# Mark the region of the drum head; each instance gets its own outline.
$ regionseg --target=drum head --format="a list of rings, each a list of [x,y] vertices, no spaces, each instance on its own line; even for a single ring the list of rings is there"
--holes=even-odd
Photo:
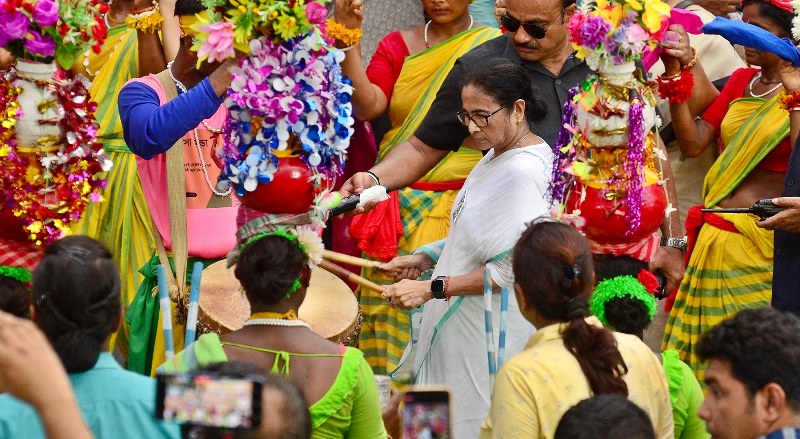
[[[308,323],[315,332],[325,338],[332,339],[349,330],[357,323],[359,307],[355,296],[345,282],[326,270],[314,266],[305,299],[299,310],[299,317]],[[222,260],[210,265],[203,272],[200,300],[200,326],[203,330],[224,333],[239,330],[250,315],[250,307],[241,286],[234,275],[234,268],[226,268],[226,261]]]

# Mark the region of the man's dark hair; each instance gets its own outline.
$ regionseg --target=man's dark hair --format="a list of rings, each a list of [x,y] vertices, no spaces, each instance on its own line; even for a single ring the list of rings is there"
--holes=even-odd
[[[655,432],[651,421],[646,412],[623,396],[617,395],[599,395],[580,402],[565,412],[557,427],[554,438],[559,439],[655,439]]]
[[[310,439],[312,430],[310,415],[307,402],[302,392],[292,383],[282,378],[268,373],[256,365],[244,362],[230,361],[232,362],[219,362],[209,364],[196,372],[212,372],[224,377],[241,378],[251,375],[258,375],[264,377],[262,392],[274,391],[282,396],[282,405],[279,409],[281,420],[269,419],[262,419],[262,422],[274,422],[278,421],[281,423],[278,436],[270,436],[270,439]],[[206,439],[212,439],[214,436],[213,432],[207,432]]]
[[[797,370],[800,360],[800,319],[793,315],[770,308],[764,308],[755,310],[744,310],[709,330],[701,339],[696,349],[701,360],[720,360],[729,362],[733,377],[745,385],[751,397],[759,390],[769,383],[774,382],[781,386],[786,394],[789,405],[796,410],[800,409],[800,375]]]
[[[33,273],[33,295],[37,311],[36,322],[47,337],[69,373],[86,372],[94,366],[105,346],[105,342],[118,326],[121,310],[121,282],[117,268],[108,249],[97,241],[86,236],[75,235],[63,238],[47,247],[42,258]]]
[[[194,15],[206,9],[199,0],[177,0],[175,7],[175,16]]]

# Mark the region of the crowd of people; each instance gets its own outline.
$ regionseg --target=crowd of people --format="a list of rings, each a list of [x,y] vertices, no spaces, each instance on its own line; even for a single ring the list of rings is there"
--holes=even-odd
[[[222,145],[227,113],[225,97],[244,52],[222,61],[199,61],[195,39],[204,27],[206,4],[197,0],[160,0],[157,11],[165,18],[155,30],[128,26],[126,16],[149,6],[137,0],[107,2],[108,38],[100,49],[79,56],[72,70],[91,81],[90,95],[97,104],[98,138],[114,163],[101,203],[92,203],[70,235],[44,247],[33,270],[12,266],[13,258],[0,254],[0,438],[236,437],[283,438],[670,438],[775,439],[800,435],[800,295],[800,152],[800,68],[763,49],[735,46],[719,36],[694,34],[680,24],[671,24],[660,45],[660,62],[641,75],[668,81],[690,72],[694,79],[687,100],[663,96],[657,156],[669,205],[660,227],[661,245],[646,258],[603,253],[574,225],[555,217],[551,186],[565,107],[593,71],[576,55],[567,25],[580,6],[573,0],[420,0],[426,19],[410,29],[386,29],[373,54],[354,41],[338,39],[342,72],[353,83],[352,106],[357,125],[343,197],[383,185],[390,199],[355,208],[348,233],[333,225],[334,243],[348,242],[369,260],[361,274],[367,281],[355,291],[364,318],[352,347],[324,338],[301,316],[322,249],[308,242],[310,214],[264,215],[238,203],[235,196],[215,184],[221,172],[215,150]],[[190,287],[192,262],[207,266],[225,258],[250,309],[242,327],[225,333],[206,332],[184,344],[182,328],[161,319],[158,266],[168,267],[173,316],[187,310],[178,293]],[[668,1],[670,7],[696,12],[704,22],[738,12],[742,21],[794,43],[796,12],[788,0]],[[254,381],[254,387],[223,386],[208,392],[168,390],[154,376],[201,376]],[[345,29],[361,29],[371,19],[369,0],[333,0],[327,15]],[[443,388],[450,401],[402,406],[404,389]],[[765,198],[786,209],[768,218],[712,210],[749,207]],[[395,386],[382,404],[375,377],[388,374]],[[12,68],[14,61],[0,48],[0,68]],[[175,356],[162,334],[174,332]],[[194,418],[182,425],[164,418]]]

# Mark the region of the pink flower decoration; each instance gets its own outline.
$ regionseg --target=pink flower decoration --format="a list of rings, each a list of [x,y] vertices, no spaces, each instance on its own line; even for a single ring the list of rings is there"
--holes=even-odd
[[[33,15],[33,19],[42,27],[54,26],[57,23],[59,10],[58,4],[52,0],[39,0],[35,5]]]
[[[208,33],[209,37],[200,48],[198,52],[198,58],[203,59],[206,55],[208,58],[208,62],[223,61],[227,58],[235,56],[235,52],[233,47],[234,35],[233,31],[234,27],[232,23],[225,21],[198,27],[200,31]]]
[[[307,18],[312,25],[320,25],[326,22],[327,8],[321,4],[314,1],[309,1],[306,6],[306,14]]]

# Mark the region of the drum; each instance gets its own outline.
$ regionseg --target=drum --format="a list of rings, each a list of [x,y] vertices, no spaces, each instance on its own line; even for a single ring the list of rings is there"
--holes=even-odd
[[[363,319],[362,313],[354,294],[345,282],[324,269],[316,267],[312,269],[310,283],[304,301],[299,310],[299,317],[310,325],[313,331],[329,340],[352,347],[357,341]],[[222,260],[211,265],[203,271],[199,308],[198,333],[214,332],[221,334],[241,329],[245,320],[250,316],[250,308],[243,289],[235,277],[233,268],[226,268],[226,261]]]

